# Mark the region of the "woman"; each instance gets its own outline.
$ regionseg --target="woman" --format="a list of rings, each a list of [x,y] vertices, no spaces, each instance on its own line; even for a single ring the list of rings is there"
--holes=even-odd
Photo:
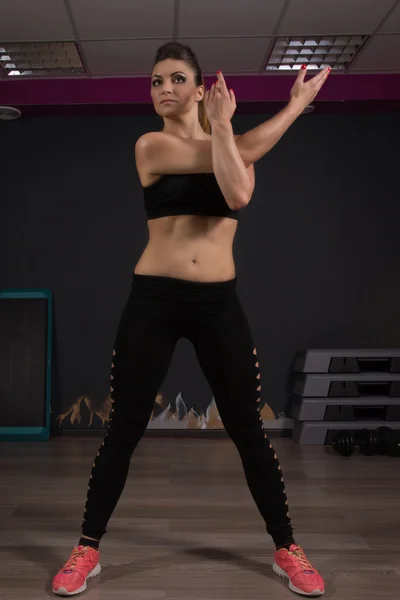
[[[254,189],[254,163],[269,151],[317,93],[329,73],[327,68],[305,84],[305,67],[300,71],[291,93],[290,102],[278,115],[241,136],[234,136],[231,121],[236,105],[234,91],[228,91],[222,74],[218,72],[217,81],[206,94],[198,61],[189,47],[168,42],[158,49],[153,69],[151,95],[156,111],[164,120],[164,131],[146,133],[137,141],[135,149],[136,165],[143,189],[149,229],[149,242],[134,271],[132,291],[123,312],[114,345],[110,393],[112,404],[109,427],[92,467],[81,538],[67,562],[53,580],[53,591],[60,595],[74,595],[86,590],[86,580],[100,573],[99,542],[124,487],[132,454],[147,426],[156,396],[168,370],[176,343],[183,336],[192,341],[201,367],[211,387],[224,427],[238,449],[249,488],[276,548],[273,568],[278,575],[288,578],[290,589],[305,595],[318,595],[324,592],[324,580],[312,567],[293,537],[281,469],[272,445],[265,434],[259,408],[261,386],[258,360],[248,323],[236,293],[236,280],[232,249],[240,210],[249,203]]]

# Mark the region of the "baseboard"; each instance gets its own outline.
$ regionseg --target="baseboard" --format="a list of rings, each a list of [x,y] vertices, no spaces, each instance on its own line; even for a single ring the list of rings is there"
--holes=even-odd
[[[144,437],[155,438],[163,437],[168,438],[186,438],[227,439],[228,436],[225,430],[220,430],[216,429],[212,430],[203,430],[195,429],[191,430],[173,429],[152,429],[150,430],[146,430]],[[104,437],[106,430],[80,429],[68,429],[64,428],[59,430],[59,435],[66,437],[96,437],[100,438]],[[292,429],[273,429],[263,428],[269,438],[286,437],[291,437]]]

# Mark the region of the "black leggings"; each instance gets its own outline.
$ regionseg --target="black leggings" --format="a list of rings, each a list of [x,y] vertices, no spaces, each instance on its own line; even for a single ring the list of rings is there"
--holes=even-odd
[[[236,292],[236,279],[222,282],[197,282],[159,276],[134,275],[132,290],[123,312],[117,333],[113,354],[110,394],[112,402],[109,427],[92,467],[82,531],[83,535],[99,540],[106,531],[106,527],[125,485],[132,454],[143,435],[148,424],[157,394],[167,373],[177,341],[184,336],[193,343],[201,368],[210,385],[224,427],[239,452],[249,488],[269,532],[277,546],[293,542],[292,532],[281,468],[274,450],[264,430],[260,412],[260,376],[258,360],[249,325]]]

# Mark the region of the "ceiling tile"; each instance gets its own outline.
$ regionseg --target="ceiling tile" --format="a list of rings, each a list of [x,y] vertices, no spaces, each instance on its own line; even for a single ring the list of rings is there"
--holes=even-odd
[[[400,3],[398,3],[396,7],[390,15],[379,31],[379,33],[400,33]]]
[[[2,0],[0,14],[0,42],[45,41],[69,41],[74,39],[71,25],[62,0]]]
[[[82,42],[81,45],[83,49],[88,67],[92,75],[133,74],[150,74],[154,61],[157,48],[168,40],[163,39],[155,40],[126,40],[91,42]]]
[[[381,35],[375,36],[355,60],[350,71],[356,71],[365,70],[369,71],[390,70],[400,70],[400,34],[398,35]]]
[[[267,50],[271,42],[271,38],[227,38],[205,39],[179,39],[179,41],[190,46],[195,52],[200,64],[203,74],[215,74],[217,70],[221,70],[224,74],[228,73],[249,72],[257,72],[262,65]]]
[[[291,0],[287,11],[282,21],[278,34],[280,36],[307,35],[312,34],[316,35],[353,34],[367,34],[372,33],[386,15],[393,4],[393,0],[338,0]]]
[[[272,34],[284,4],[284,0],[203,0],[199,3],[192,0],[180,0],[179,7],[179,37],[197,36],[201,37],[220,36],[239,36],[243,35],[262,36],[268,36]]]
[[[173,32],[174,8],[174,0],[112,0],[70,0],[71,7],[73,12],[80,38],[86,40],[133,38],[137,37],[142,38],[159,38],[172,36]]]
[[[214,74],[219,68],[223,73],[252,72],[257,72],[262,64],[266,52],[272,38],[231,38],[229,39],[179,39],[181,43],[189,45],[196,54],[204,74],[210,73]],[[137,40],[86,42],[81,43],[90,72],[94,75],[105,74],[142,74],[151,72],[157,48],[168,40],[162,39],[157,40]]]

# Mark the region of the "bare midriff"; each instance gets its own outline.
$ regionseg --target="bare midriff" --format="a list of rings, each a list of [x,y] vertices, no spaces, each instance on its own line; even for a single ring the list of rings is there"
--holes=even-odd
[[[233,256],[233,242],[237,227],[237,221],[229,218],[188,215],[180,215],[157,218],[148,221],[149,235],[148,243],[134,270],[135,274],[164,276],[188,280],[208,282],[217,281],[226,281],[235,278],[235,266]]]

